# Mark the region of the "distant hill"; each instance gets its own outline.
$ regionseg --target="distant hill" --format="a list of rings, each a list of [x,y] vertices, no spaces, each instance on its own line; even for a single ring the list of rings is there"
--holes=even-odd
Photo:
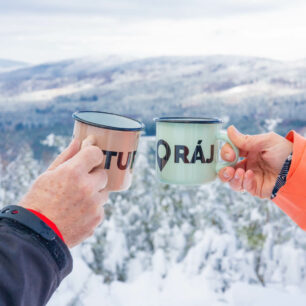
[[[4,59],[0,59],[0,73],[3,72],[11,71],[12,70],[19,69],[19,68],[27,66],[27,64],[23,62],[10,60]]]
[[[144,121],[147,127],[147,134],[154,134],[153,116],[176,115],[211,116],[224,118],[226,124],[233,123],[248,133],[263,132],[272,128],[283,134],[292,128],[300,130],[306,127],[306,61],[282,62],[261,58],[234,56],[215,56],[199,57],[161,57],[141,59],[124,58],[113,56],[96,59],[91,58],[75,59],[26,67],[12,71],[0,73],[0,126],[5,131],[33,131],[29,134],[34,137],[33,130],[41,134],[38,138],[50,132],[71,134],[73,122],[70,113],[81,109],[106,111],[129,115]]]

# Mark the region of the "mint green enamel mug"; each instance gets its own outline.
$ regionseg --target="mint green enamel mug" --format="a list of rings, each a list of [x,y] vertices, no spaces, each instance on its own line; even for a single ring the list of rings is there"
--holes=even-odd
[[[221,119],[209,118],[177,117],[162,117],[154,119],[156,123],[156,165],[157,177],[161,182],[169,184],[198,185],[208,183],[216,179],[218,172],[223,168],[229,166],[233,166],[237,163],[239,156],[239,151],[230,140],[226,131],[222,130],[222,123]],[[219,145],[220,140],[227,142],[231,145],[236,155],[235,161],[231,162],[218,161]]]

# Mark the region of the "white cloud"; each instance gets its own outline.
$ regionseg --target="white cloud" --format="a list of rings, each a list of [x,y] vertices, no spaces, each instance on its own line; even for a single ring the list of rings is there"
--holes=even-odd
[[[204,0],[157,0],[153,1],[137,0],[67,0],[12,0],[3,2],[0,5],[2,13],[13,12],[20,12],[24,14],[30,13],[43,14],[54,14],[63,13],[67,15],[98,14],[104,16],[126,18],[124,17],[141,18],[194,18],[218,16],[220,17],[241,14],[249,14],[255,12],[271,10],[275,10],[286,7],[292,7],[303,3],[303,0]]]
[[[39,62],[91,55],[122,54],[137,56],[182,55],[233,54],[258,56],[289,60],[305,57],[306,53],[306,44],[305,40],[306,26],[305,14],[306,6],[299,6],[257,13],[225,16],[198,18],[153,18],[143,19],[139,18],[121,19],[116,17],[80,14],[73,15],[61,14],[20,14],[14,13],[2,15],[0,19],[0,37],[1,43],[0,58],[8,58],[33,62]],[[239,3],[243,0],[235,0],[234,3]],[[258,1],[263,4],[263,0]],[[266,3],[274,2],[271,0]]]

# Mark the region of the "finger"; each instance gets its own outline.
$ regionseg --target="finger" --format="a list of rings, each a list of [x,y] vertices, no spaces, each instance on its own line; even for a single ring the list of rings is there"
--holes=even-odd
[[[239,162],[233,167],[226,167],[221,169],[218,174],[219,177],[222,182],[227,182],[233,179],[233,178],[235,174],[235,170],[239,169],[240,168],[244,170],[246,170],[247,160],[245,159]]]
[[[105,190],[99,192],[100,205],[104,206],[107,202],[109,198],[109,192]]]
[[[94,203],[94,207],[95,206],[97,207],[92,209],[100,209],[99,207],[104,205],[108,200],[109,194],[109,192],[105,190],[102,191],[98,192],[96,192],[92,197],[92,203]]]
[[[94,234],[94,231],[97,226],[103,221],[104,217],[104,209],[103,205],[90,205],[92,206],[88,207],[87,214],[88,212],[88,218],[86,218],[83,222],[85,223],[87,230],[87,236],[90,236]],[[97,202],[96,198],[95,200],[91,199],[91,202]]]
[[[242,184],[245,172],[243,169],[240,168],[236,170],[234,177],[229,183],[231,188],[236,191],[241,191],[243,188]]]
[[[222,182],[227,182],[231,180],[234,176],[235,172],[235,169],[231,167],[224,167],[226,168],[222,168],[219,172],[219,177]]]
[[[93,187],[94,190],[98,192],[102,190],[106,187],[108,181],[108,177],[106,171],[102,169],[98,168],[99,169],[94,169],[89,175],[89,179],[88,177],[89,182]]]
[[[252,195],[254,196],[256,194],[256,190],[257,184],[255,179],[255,175],[253,171],[252,170],[248,170],[245,174],[243,184],[243,189],[244,189]]]
[[[221,158],[226,161],[231,162],[235,160],[235,153],[231,146],[229,146],[231,145],[227,143],[223,145],[221,151]]]
[[[93,135],[89,135],[82,141],[81,148],[82,149],[89,146],[94,145],[95,145],[95,139]]]
[[[91,172],[94,168],[100,165],[103,161],[103,154],[101,150],[96,146],[88,146],[81,150],[74,156],[69,160],[68,160],[66,164],[73,168],[77,168],[78,169],[83,173],[83,172],[87,173]]]
[[[239,132],[234,126],[230,126],[228,129],[228,135],[232,142],[240,149],[247,152],[250,151],[260,151],[264,146],[269,139],[268,138],[268,134],[254,135],[245,135]]]
[[[97,208],[95,215],[95,216],[92,221],[92,226],[95,228],[103,222],[104,218],[104,209],[103,205],[99,205]]]
[[[51,164],[47,170],[53,170],[71,158],[78,153],[80,145],[80,143],[78,139],[73,139],[67,148],[59,155],[57,157]]]

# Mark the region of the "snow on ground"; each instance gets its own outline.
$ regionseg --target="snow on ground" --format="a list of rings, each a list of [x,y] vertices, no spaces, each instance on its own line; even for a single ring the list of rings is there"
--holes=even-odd
[[[266,287],[239,282],[235,283],[225,294],[214,292],[213,287],[213,280],[208,278],[202,274],[196,275],[186,274],[182,265],[177,264],[169,268],[167,277],[163,278],[160,267],[162,263],[157,259],[156,263],[151,270],[140,274],[132,280],[125,283],[116,281],[109,285],[102,283],[101,277],[94,275],[81,258],[79,254],[80,249],[76,248],[73,252],[74,260],[74,270],[63,282],[47,306],[66,306],[70,305],[79,306],[158,306],[226,306],[269,306],[273,305],[284,306],[306,306],[306,292],[302,292],[301,288],[291,286],[283,287],[271,284]]]

